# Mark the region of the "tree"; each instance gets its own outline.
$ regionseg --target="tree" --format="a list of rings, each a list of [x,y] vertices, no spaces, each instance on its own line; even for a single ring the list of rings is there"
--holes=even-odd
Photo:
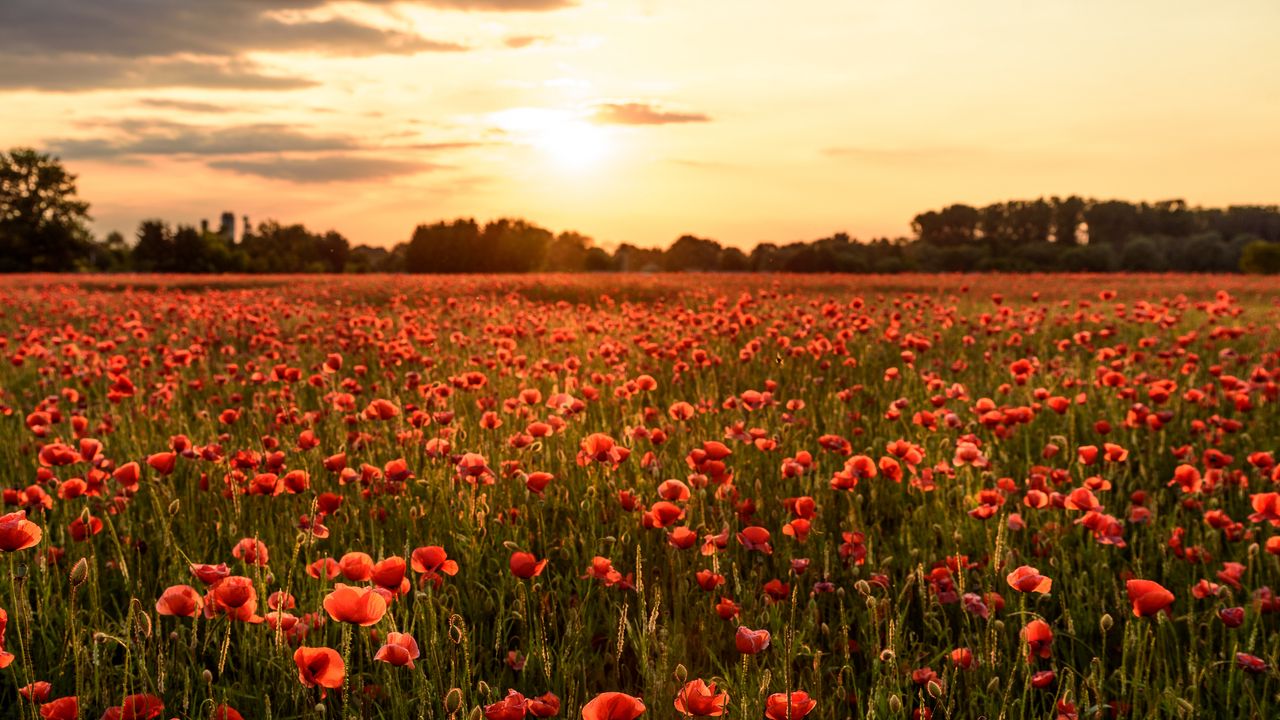
[[[709,271],[717,268],[722,248],[717,242],[690,235],[682,235],[663,255],[663,268],[669,271]]]
[[[176,253],[172,229],[164,222],[157,219],[141,221],[137,233],[137,242],[132,251],[132,265],[134,269],[144,272],[169,272],[174,270]]]
[[[593,244],[591,238],[576,232],[566,231],[561,233],[548,245],[542,268],[549,271],[566,272],[576,272],[585,270],[588,254]]]
[[[1082,222],[1086,203],[1082,198],[1073,195],[1064,199],[1056,197],[1051,198],[1053,221],[1053,241],[1060,245],[1071,246],[1078,244],[1077,233]]]
[[[76,199],[76,176],[67,172],[59,159],[30,148],[15,148],[7,154],[0,153],[0,271],[70,271],[89,255],[91,248],[90,234],[85,224],[89,220],[88,203]]]
[[[1273,243],[1262,240],[1256,240],[1244,247],[1240,260],[1240,268],[1243,272],[1253,274],[1280,274],[1280,243]]]

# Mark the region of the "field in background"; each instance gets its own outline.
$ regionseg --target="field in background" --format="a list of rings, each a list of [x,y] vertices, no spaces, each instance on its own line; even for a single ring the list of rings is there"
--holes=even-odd
[[[0,454],[6,515],[0,521],[0,716],[7,717],[341,717],[631,720],[638,704],[587,702],[612,691],[642,699],[645,719],[721,712],[729,718],[1018,718],[1275,717],[1280,714],[1280,494],[1280,305],[1273,280],[1243,276],[755,276],[666,275],[411,277],[12,276],[0,279]]]

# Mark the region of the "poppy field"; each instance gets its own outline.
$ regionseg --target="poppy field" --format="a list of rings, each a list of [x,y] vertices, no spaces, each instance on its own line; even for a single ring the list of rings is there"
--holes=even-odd
[[[1280,718],[1280,298],[1272,280],[1241,276],[540,276],[441,277],[9,277],[0,281],[0,718],[434,718],[453,720],[728,718]]]

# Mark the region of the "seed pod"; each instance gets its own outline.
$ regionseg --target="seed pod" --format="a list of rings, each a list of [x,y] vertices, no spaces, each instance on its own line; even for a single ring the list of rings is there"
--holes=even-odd
[[[213,680],[213,674],[209,669],[205,669],[202,673],[202,678],[206,684],[211,684]]]
[[[89,573],[89,566],[86,558],[80,558],[73,566],[69,575],[70,582],[73,589],[77,588],[87,581]]]
[[[891,712],[895,714],[895,715],[901,713],[902,709],[902,702],[898,695],[895,694],[890,696],[888,703]]]
[[[456,687],[449,690],[444,699],[444,704],[446,711],[453,715],[461,706],[462,702],[462,690]]]
[[[1112,617],[1109,613],[1104,613],[1101,617],[1099,623],[1103,633],[1109,632],[1112,627],[1113,627],[1114,621]]]
[[[682,664],[677,664],[674,671],[674,677],[676,681],[683,684],[686,680],[687,676],[687,668]]]
[[[326,706],[322,703],[318,703],[314,708],[314,710],[317,715],[324,716],[326,712]]]
[[[180,512],[181,506],[179,498],[172,501],[168,507],[168,511],[171,516],[176,516]]]

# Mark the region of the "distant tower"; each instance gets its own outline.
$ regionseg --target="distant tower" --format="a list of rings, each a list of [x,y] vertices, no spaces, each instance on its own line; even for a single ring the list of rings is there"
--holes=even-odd
[[[201,234],[204,235],[208,234],[209,230],[209,223],[207,219],[201,219]]]
[[[221,214],[221,221],[219,233],[228,243],[233,243],[235,239],[235,216],[233,212],[226,211]]]
[[[251,229],[250,220],[248,215],[243,216],[243,221],[242,240],[252,234]]]

